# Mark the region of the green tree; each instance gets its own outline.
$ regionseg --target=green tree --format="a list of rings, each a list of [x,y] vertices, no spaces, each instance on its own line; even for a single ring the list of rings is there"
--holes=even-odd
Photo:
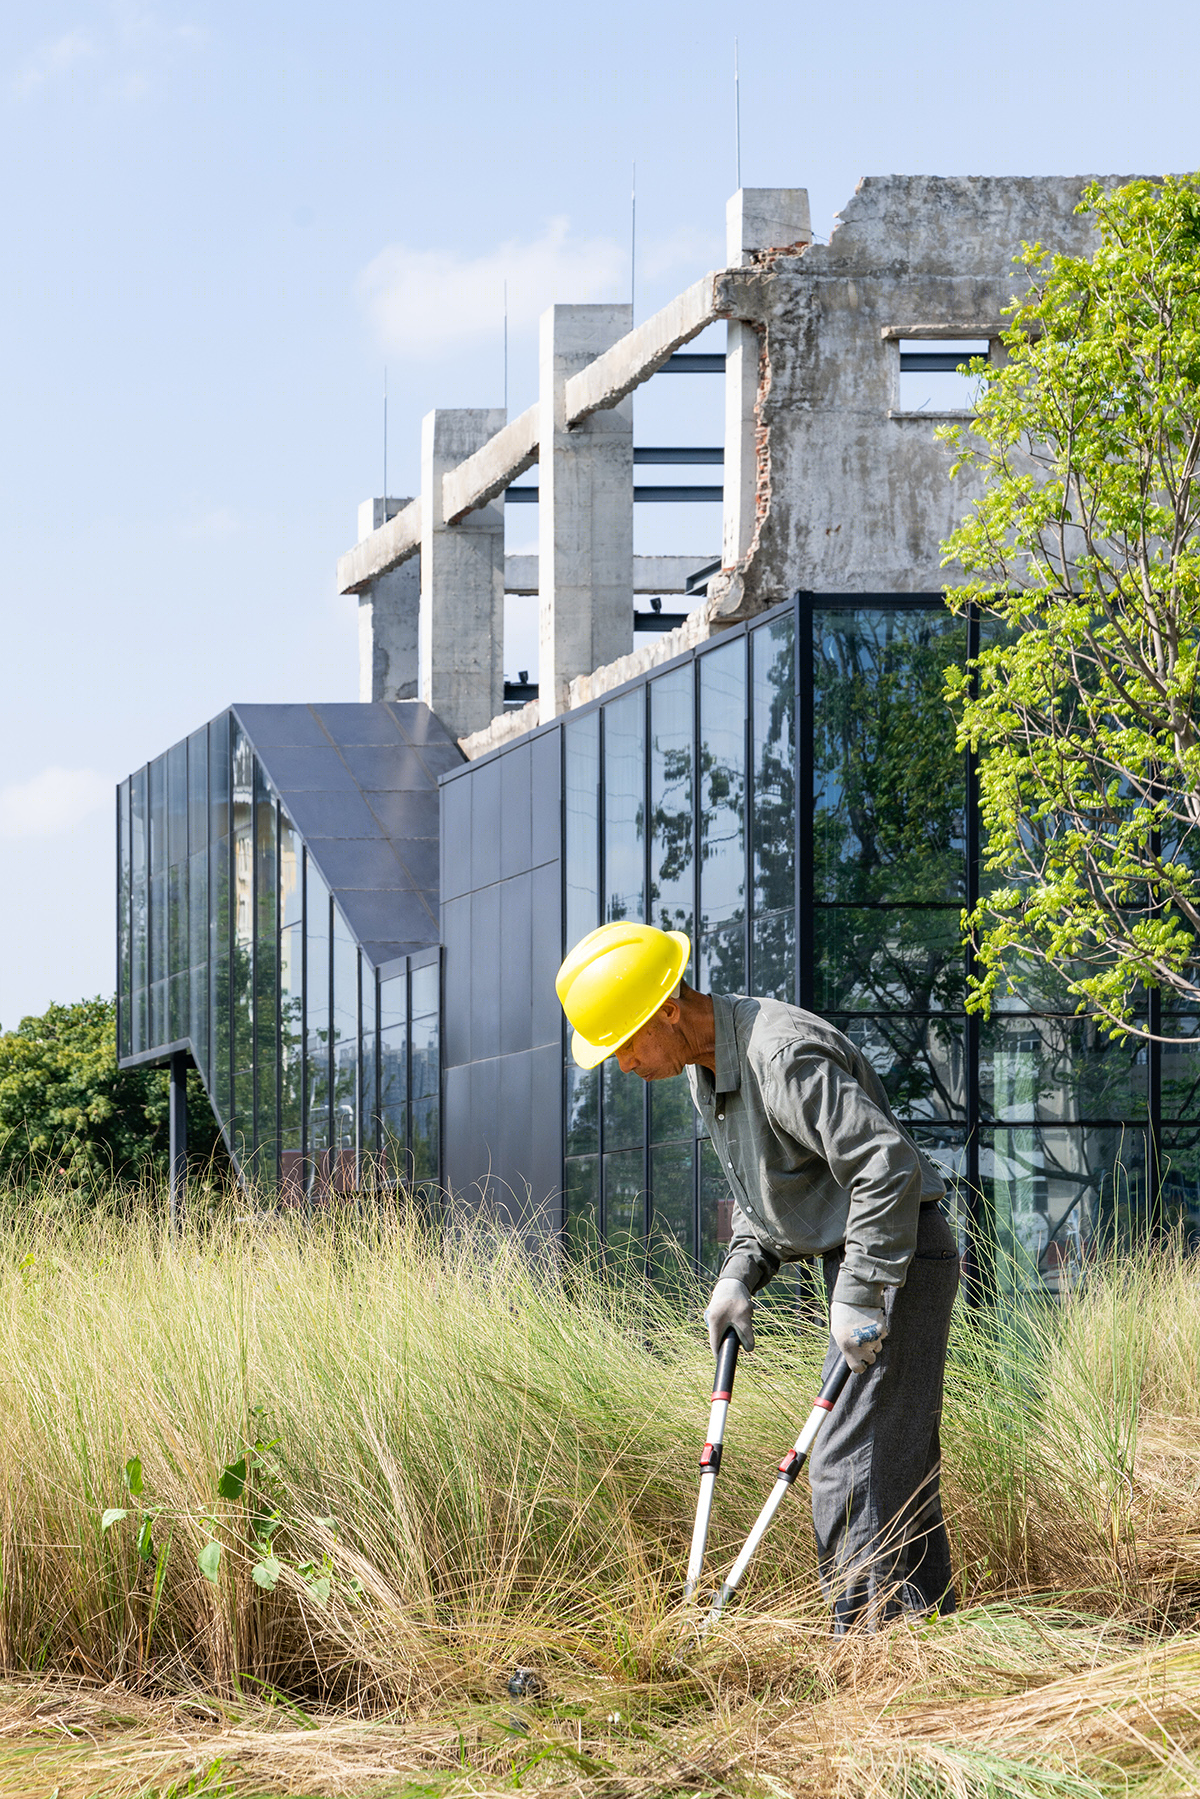
[[[42,1017],[25,1017],[14,1031],[0,1033],[0,1179],[9,1182],[62,1174],[76,1184],[99,1179],[129,1180],[166,1174],[168,1150],[168,1073],[158,1068],[117,1069],[114,1001],[99,997],[69,1005],[52,1005]],[[188,1077],[190,1159],[198,1165],[211,1162],[220,1144],[214,1118],[195,1070]]]
[[[983,383],[974,425],[940,433],[957,446],[954,472],[969,467],[983,477],[984,496],[943,548],[970,577],[948,597],[957,612],[973,601],[984,614],[986,644],[972,670],[948,670],[948,694],[957,711],[960,741],[981,753],[981,801],[992,883],[968,920],[981,966],[969,1003],[983,1010],[1013,977],[1036,978],[1046,992],[1095,1014],[1112,1033],[1150,1034],[1138,1004],[1147,985],[1189,1002],[1200,1000],[1199,924],[1200,724],[1196,712],[1200,610],[1200,489],[1200,176],[1085,189],[1078,210],[1096,221],[1093,257],[1047,256],[1037,244],[1022,251],[1029,291],[1010,307],[1004,363],[971,365]]]

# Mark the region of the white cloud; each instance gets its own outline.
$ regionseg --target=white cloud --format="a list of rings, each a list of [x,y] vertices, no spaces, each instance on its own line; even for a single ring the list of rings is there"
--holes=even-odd
[[[514,239],[473,258],[450,251],[421,251],[397,244],[386,247],[362,271],[355,286],[383,349],[401,359],[436,353],[481,337],[498,336],[502,329],[506,281],[510,331],[532,325],[549,304],[609,301],[627,298],[629,271],[627,247],[606,238],[572,236],[567,217],[552,218],[541,236],[525,243]]]
[[[92,37],[81,29],[73,29],[39,46],[26,58],[17,71],[12,85],[19,94],[30,94],[55,78],[68,72],[80,63],[94,59],[97,54],[97,47]]]
[[[114,780],[94,769],[70,769],[51,766],[24,782],[10,784],[0,789],[0,838],[18,838],[57,835],[72,828],[102,809],[114,805]]]
[[[77,27],[36,46],[17,69],[10,85],[19,96],[29,97],[82,65],[91,65],[94,77],[105,92],[120,99],[137,99],[146,94],[180,53],[192,51],[205,41],[205,31],[189,23],[166,23],[153,8],[117,0],[111,7],[106,25],[98,34]]]

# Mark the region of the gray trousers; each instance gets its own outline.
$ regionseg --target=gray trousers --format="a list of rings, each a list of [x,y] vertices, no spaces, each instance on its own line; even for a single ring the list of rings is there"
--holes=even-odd
[[[956,1609],[949,1546],[942,1515],[939,1487],[942,1391],[950,1315],[960,1279],[955,1235],[938,1205],[927,1205],[920,1211],[917,1247],[903,1287],[883,1290],[889,1334],[875,1363],[861,1375],[852,1375],[818,1437],[809,1464],[814,1523],[822,1585],[834,1611],[835,1635],[862,1621],[871,1628],[904,1610],[950,1612]],[[824,1256],[824,1280],[830,1298],[842,1259],[841,1249]],[[828,1378],[841,1354],[831,1342],[822,1376]]]

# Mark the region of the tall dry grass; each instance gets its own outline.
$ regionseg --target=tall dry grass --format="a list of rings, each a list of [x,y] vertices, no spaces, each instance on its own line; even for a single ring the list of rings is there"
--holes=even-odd
[[[148,1696],[286,1694],[290,1702],[391,1718],[401,1734],[494,1703],[513,1664],[534,1665],[553,1695],[558,1743],[565,1708],[608,1741],[613,1710],[684,1742],[690,1733],[734,1755],[797,1756],[797,1719],[856,1720],[812,1774],[846,1793],[1009,1792],[1001,1764],[1067,1738],[1029,1713],[997,1715],[951,1766],[937,1710],[968,1694],[1011,1706],[1025,1690],[1125,1665],[1130,1712],[1107,1693],[1093,1760],[1125,1756],[1153,1656],[1175,1655],[1169,1687],[1200,1698],[1191,1634],[1200,1600],[1200,1294],[1195,1267],[1171,1248],[1094,1267],[1061,1306],[957,1317],[946,1393],[944,1488],[966,1614],[841,1648],[828,1641],[802,1487],[781,1515],[726,1626],[699,1646],[676,1603],[691,1525],[711,1366],[694,1292],[665,1298],[639,1285],[532,1264],[511,1241],[480,1235],[440,1246],[398,1217],[352,1211],[335,1218],[210,1223],[170,1240],[153,1205],[54,1212],[12,1207],[0,1246],[1,1657],[7,1673],[120,1684]],[[735,1552],[807,1407],[824,1342],[818,1329],[764,1313],[758,1351],[740,1364],[711,1550],[714,1572]],[[1200,1742],[1177,1707],[1155,1741],[1178,1743],[1175,1777]],[[1057,1748],[1038,1776],[1048,1793],[1074,1777]],[[213,1541],[222,1551],[206,1578],[196,1558]],[[137,1457],[142,1491],[130,1492],[125,1469]]]

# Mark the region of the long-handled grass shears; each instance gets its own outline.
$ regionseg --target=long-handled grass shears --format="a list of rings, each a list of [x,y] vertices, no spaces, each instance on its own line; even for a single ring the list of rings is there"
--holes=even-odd
[[[822,1386],[794,1446],[779,1464],[776,1482],[729,1573],[717,1593],[705,1622],[705,1628],[715,1622],[736,1590],[756,1550],[789,1488],[794,1482],[807,1459],[817,1435],[846,1384],[851,1371],[845,1360],[841,1358]],[[723,1338],[718,1350],[708,1436],[700,1458],[701,1474],[700,1491],[684,1590],[685,1601],[694,1595],[700,1579],[739,1347],[737,1335],[731,1328]]]

